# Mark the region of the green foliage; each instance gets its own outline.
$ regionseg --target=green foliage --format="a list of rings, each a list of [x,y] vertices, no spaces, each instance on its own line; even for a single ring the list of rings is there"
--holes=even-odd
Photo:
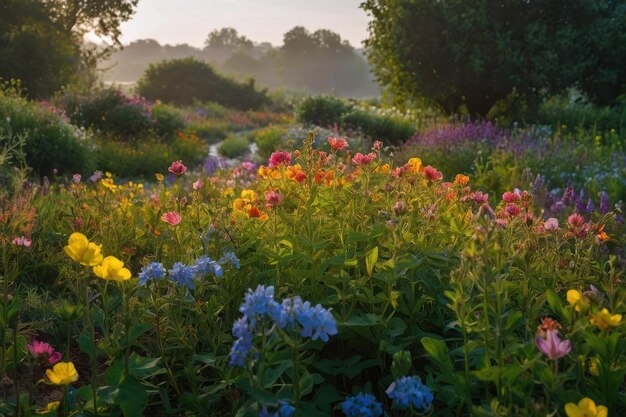
[[[613,129],[619,132],[626,132],[626,103],[621,103],[620,105],[612,107],[600,107],[588,102],[581,97],[577,97],[570,95],[552,96],[543,102],[539,108],[535,121],[540,124],[549,125],[556,129],[563,125],[573,128],[580,128],[593,129],[598,132],[606,132]]]
[[[263,160],[267,160],[273,152],[278,151],[283,142],[283,138],[286,133],[286,129],[279,127],[270,126],[270,127],[253,132],[252,136],[258,148],[258,156]]]
[[[218,153],[222,156],[229,158],[237,158],[245,155],[249,153],[249,144],[248,140],[244,137],[240,136],[229,136],[222,141],[218,148]]]
[[[622,2],[586,1],[538,3],[534,2],[504,1],[496,7],[487,0],[434,2],[427,0],[406,1],[398,0],[368,0],[361,6],[374,17],[369,28],[370,36],[366,43],[370,61],[378,79],[400,103],[421,98],[432,100],[450,113],[465,109],[472,114],[486,115],[492,106],[512,93],[531,100],[541,93],[559,92],[576,84],[594,101],[603,105],[611,103],[624,92],[626,52],[626,12]]]
[[[254,80],[250,79],[243,84],[218,74],[209,64],[190,58],[166,61],[151,65],[137,85],[137,91],[143,96],[151,100],[160,100],[168,103],[185,104],[191,104],[196,100],[203,102],[213,101],[225,106],[245,110],[258,108],[269,101],[264,91],[256,90]]]
[[[4,132],[9,131],[14,135],[22,136],[26,139],[23,148],[27,164],[37,176],[51,176],[56,168],[60,174],[89,173],[94,169],[94,145],[90,137],[83,131],[70,124],[60,110],[55,108],[48,104],[42,104],[19,97],[0,94],[0,126]]]
[[[185,123],[180,110],[172,106],[161,103],[157,103],[151,106],[151,113],[153,121],[153,128],[157,134],[165,138],[172,137],[177,132],[182,131],[185,127]]]
[[[415,132],[415,127],[413,123],[405,118],[391,115],[381,115],[369,111],[357,109],[353,109],[345,114],[342,120],[345,127],[358,130],[372,139],[379,140],[391,145],[400,145],[410,138]]]
[[[344,101],[338,98],[331,96],[321,95],[319,96],[309,96],[299,103],[296,110],[297,118],[300,122],[312,124],[327,127],[336,124],[342,124],[343,116],[353,107]]]

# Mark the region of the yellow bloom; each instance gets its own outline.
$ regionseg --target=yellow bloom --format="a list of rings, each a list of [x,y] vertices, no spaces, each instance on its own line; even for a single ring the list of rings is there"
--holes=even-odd
[[[599,376],[599,371],[598,367],[599,363],[599,359],[597,358],[592,358],[590,359],[589,368],[589,373],[594,376]]]
[[[589,308],[589,302],[588,298],[577,290],[572,289],[567,292],[567,300],[569,304],[575,306],[575,310],[578,312],[585,311]]]
[[[40,409],[35,412],[38,414],[48,414],[58,409],[60,405],[60,401],[53,401],[55,402],[48,403],[46,407],[47,408]]]
[[[257,194],[252,190],[247,189],[241,191],[241,198],[250,201],[255,201],[259,198],[257,198]]]
[[[164,180],[164,175],[159,173],[156,173],[155,176],[157,180],[158,181],[160,182]]]
[[[67,385],[78,380],[78,374],[74,365],[72,362],[60,362],[54,365],[53,369],[46,370],[46,374],[49,380],[52,384],[59,385]]]
[[[233,209],[237,211],[243,211],[246,209],[247,201],[241,198],[238,198],[233,201]]]
[[[608,417],[608,411],[607,407],[600,405],[596,406],[595,402],[591,398],[585,397],[579,401],[578,405],[571,403],[567,403],[565,406],[565,411],[568,417]]]
[[[65,253],[75,261],[86,266],[93,266],[98,265],[103,261],[103,256],[101,253],[101,246],[89,241],[86,236],[79,232],[75,232],[68,238],[68,246],[64,246]]]
[[[384,165],[376,167],[375,171],[384,175],[387,175],[390,171],[391,169],[389,164],[384,164]]]
[[[106,280],[123,281],[130,279],[131,275],[130,269],[124,268],[124,263],[115,257],[113,256],[108,256],[102,261],[102,265],[94,266],[93,271],[98,277]]]
[[[591,315],[590,322],[597,327],[602,330],[606,330],[612,327],[615,327],[621,324],[622,316],[621,314],[617,314],[611,315],[607,308],[603,308],[599,313],[593,314]]]
[[[408,164],[410,168],[410,172],[415,173],[419,173],[422,167],[422,162],[420,158],[410,158],[407,164]]]
[[[101,181],[101,185],[106,188],[110,190],[112,192],[116,192],[118,188],[117,184],[116,186],[112,178],[103,178]]]

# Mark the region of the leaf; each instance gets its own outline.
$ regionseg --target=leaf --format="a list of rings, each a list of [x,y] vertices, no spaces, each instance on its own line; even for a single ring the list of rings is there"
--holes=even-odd
[[[453,365],[449,353],[448,349],[446,345],[443,341],[434,339],[429,337],[424,337],[420,340],[426,352],[431,359],[436,362],[448,378],[452,378],[453,374]]]
[[[129,331],[128,338],[128,343],[131,344],[137,339],[145,332],[153,327],[152,324],[148,323],[139,323],[132,326]]]
[[[140,380],[157,374],[161,372],[162,368],[159,364],[162,358],[149,358],[143,357],[133,352],[129,358],[129,370],[132,375]]]
[[[294,363],[290,360],[286,361],[280,362],[278,366],[269,369],[265,371],[265,379],[263,382],[263,386],[268,388],[272,386],[283,374],[286,370],[292,368],[293,364]]]
[[[365,261],[366,263],[366,269],[369,277],[371,278],[373,274],[374,267],[378,259],[379,249],[378,251],[378,246],[376,246],[366,253]]]
[[[134,417],[143,415],[145,409],[148,401],[147,391],[143,385],[133,377],[126,377],[119,387],[119,392],[116,398],[116,403],[121,407],[124,417]]]
[[[77,337],[78,344],[82,352],[86,353],[91,359],[97,354],[97,350],[93,344],[90,334],[85,331]]]

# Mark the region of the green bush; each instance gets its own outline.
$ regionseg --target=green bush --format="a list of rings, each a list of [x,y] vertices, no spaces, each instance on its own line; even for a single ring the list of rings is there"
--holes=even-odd
[[[191,104],[196,100],[203,102],[212,101],[228,107],[244,110],[257,109],[269,102],[266,92],[257,90],[254,80],[250,79],[244,83],[237,82],[216,72],[210,65],[190,57],[190,58],[166,61],[150,65],[138,83],[137,92],[151,100],[159,100],[169,103],[174,103],[182,105]]]
[[[82,131],[69,123],[61,111],[48,104],[29,101],[23,98],[0,92],[0,126],[3,130],[8,131],[15,135],[24,135],[25,143],[23,148],[28,166],[32,169],[34,174],[40,176],[52,174],[55,168],[59,174],[90,173],[94,168],[94,145],[90,138]]]
[[[307,124],[313,124],[325,127],[335,124],[341,124],[346,113],[351,110],[352,106],[340,99],[332,96],[322,95],[318,96],[311,96],[303,100],[297,107],[296,112],[298,121]]]
[[[218,153],[222,156],[229,158],[237,158],[243,156],[249,152],[249,143],[246,138],[242,137],[229,136],[219,145],[218,149]]]
[[[161,103],[157,103],[152,106],[152,111],[153,127],[156,133],[163,137],[170,137],[178,131],[182,131],[185,127],[185,123],[179,110],[171,106]]]
[[[267,127],[253,133],[253,137],[256,144],[257,144],[259,157],[264,160],[270,157],[272,153],[278,150],[286,133],[286,129],[279,127]]]
[[[367,136],[374,139],[383,141],[392,145],[400,145],[411,137],[415,132],[415,126],[409,121],[397,116],[386,115],[382,115],[362,110],[355,109],[343,115],[343,123],[346,127],[359,130]]]

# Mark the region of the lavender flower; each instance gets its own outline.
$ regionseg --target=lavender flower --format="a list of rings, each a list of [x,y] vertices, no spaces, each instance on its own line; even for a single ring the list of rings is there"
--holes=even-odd
[[[571,342],[568,340],[561,341],[558,335],[558,330],[547,330],[545,339],[538,335],[536,336],[535,341],[539,350],[552,360],[556,360],[568,354],[572,348]]]
[[[610,208],[609,197],[607,193],[603,191],[599,193],[600,202],[599,213],[603,215],[607,213],[611,210]]]

